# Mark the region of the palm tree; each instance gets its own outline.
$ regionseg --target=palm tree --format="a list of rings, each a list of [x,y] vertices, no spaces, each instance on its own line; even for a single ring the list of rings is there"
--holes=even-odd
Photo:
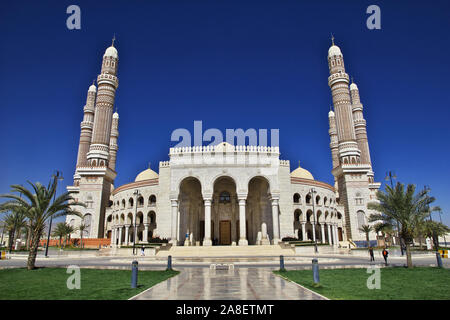
[[[442,236],[450,232],[450,228],[444,224],[436,221],[428,220],[423,224],[423,232],[424,236],[431,238]],[[436,245],[434,241],[433,243],[435,245]]]
[[[9,210],[9,212],[3,216],[3,222],[4,228],[8,231],[9,239],[8,247],[10,252],[12,251],[12,247],[14,243],[14,240],[18,238],[19,230],[24,227],[27,223],[25,214],[24,210],[14,209],[16,210]],[[5,211],[7,210],[0,206],[0,211]]]
[[[66,236],[67,229],[66,228],[66,223],[62,222],[58,223],[57,223],[53,231],[52,232],[52,236],[60,238],[59,239],[59,243],[60,249],[62,246],[62,238]]]
[[[65,231],[66,235],[65,242],[67,246],[68,239],[69,240],[69,244],[70,246],[70,241],[71,235],[75,230],[75,228],[69,224],[65,224]]]
[[[30,220],[31,230],[31,243],[27,263],[28,270],[34,269],[39,242],[45,227],[46,223],[51,217],[54,219],[62,216],[71,215],[82,216],[79,212],[75,210],[73,206],[85,206],[84,204],[76,201],[72,197],[68,191],[64,193],[52,201],[53,197],[56,192],[58,177],[54,176],[47,187],[38,182],[34,184],[28,181],[32,188],[32,191],[20,185],[11,185],[12,192],[20,192],[21,197],[14,194],[2,194],[0,197],[10,199],[0,206],[5,210],[24,210],[26,217]]]
[[[81,223],[78,227],[78,229],[80,232],[80,243],[81,241],[80,245],[82,249],[83,247],[83,235],[85,231],[86,231],[88,226],[82,222],[85,220],[83,219]]]
[[[405,244],[406,248],[407,264],[408,268],[413,267],[412,263],[410,246],[412,244],[415,231],[420,223],[422,223],[434,208],[430,209],[430,204],[434,202],[435,198],[429,196],[429,189],[425,188],[416,194],[416,189],[415,185],[410,184],[406,187],[399,181],[393,189],[386,184],[385,191],[379,190],[377,193],[377,198],[380,202],[370,202],[367,207],[380,213],[370,215],[370,221],[380,221],[391,224],[393,220],[397,220],[401,225],[400,236]]]
[[[373,227],[369,225],[362,225],[359,229],[360,232],[364,232],[366,235],[367,248],[369,248],[370,244],[369,239],[369,234],[373,229]]]

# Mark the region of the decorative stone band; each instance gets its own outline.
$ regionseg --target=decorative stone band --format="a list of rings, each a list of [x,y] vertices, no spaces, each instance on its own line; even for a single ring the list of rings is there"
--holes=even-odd
[[[123,185],[113,190],[112,195],[114,195],[122,191],[123,191],[136,188],[141,187],[151,186],[158,185],[158,178],[154,178],[156,179],[141,180],[143,181],[134,182]]]
[[[170,166],[170,162],[168,161],[160,161],[159,164],[160,169],[162,167],[168,167]]]
[[[339,154],[341,158],[349,156],[360,156],[360,152],[358,148],[358,145],[356,141],[342,141],[344,142],[340,142],[338,146],[339,150]]]
[[[280,158],[280,166],[290,167],[290,161],[288,160],[281,160]]]
[[[328,77],[328,84],[330,87],[334,84],[338,82],[344,82],[348,84],[349,82],[349,75],[346,73],[334,73]]]
[[[97,80],[99,86],[104,83],[105,83],[109,84],[113,86],[117,89],[119,83],[117,77],[113,75],[104,73],[102,73],[98,75]]]
[[[83,121],[82,123],[81,121],[80,127],[81,125],[81,129],[91,129],[92,131],[93,127],[93,122],[89,121]]]
[[[247,152],[262,153],[279,154],[279,147],[255,146],[235,146],[229,145],[225,151],[221,144],[214,146],[200,146],[188,147],[170,148],[170,155],[174,154],[187,153],[204,153],[221,152],[225,153],[238,152]]]
[[[101,144],[91,144],[90,146],[90,150],[87,155],[87,158],[90,159],[101,159],[108,160],[109,156],[109,146]]]
[[[314,186],[321,187],[328,189],[334,192],[335,192],[335,188],[332,186],[326,183],[318,181],[307,179],[292,177],[291,178],[291,183],[294,184],[298,184]]]

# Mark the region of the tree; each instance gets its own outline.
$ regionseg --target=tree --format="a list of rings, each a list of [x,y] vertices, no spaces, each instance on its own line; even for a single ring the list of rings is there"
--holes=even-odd
[[[20,209],[15,209],[13,210],[9,210],[3,217],[2,221],[4,228],[8,233],[9,239],[8,247],[10,252],[12,251],[12,247],[14,243],[14,240],[18,238],[19,230],[25,226],[27,222],[24,210]],[[7,210],[0,207],[0,211],[7,211]]]
[[[372,202],[368,204],[368,208],[379,212],[370,216],[370,221],[375,221],[379,220],[382,222],[391,224],[392,221],[398,220],[401,225],[400,236],[405,244],[406,248],[407,264],[408,268],[412,267],[411,251],[410,247],[413,241],[415,231],[422,222],[429,216],[431,211],[434,211],[434,207],[430,209],[430,205],[435,201],[434,197],[429,196],[430,189],[426,188],[416,193],[416,186],[412,184],[408,184],[407,188],[399,181],[393,189],[386,184],[385,191],[379,190],[377,193],[377,198],[380,202]]]
[[[423,224],[423,234],[427,237],[433,238],[435,241],[433,242],[436,247],[436,242],[438,242],[438,237],[446,234],[450,232],[450,228],[444,224],[436,221],[428,220]]]
[[[83,235],[85,231],[86,231],[88,226],[87,225],[83,223],[84,219],[83,217],[83,219],[78,228],[78,229],[80,232],[80,243],[81,241],[80,245],[82,249],[83,247]]]
[[[56,192],[57,182],[57,176],[53,176],[47,187],[38,182],[34,184],[28,181],[32,189],[32,191],[20,185],[11,185],[12,192],[19,192],[20,196],[13,194],[1,194],[0,198],[9,199],[0,206],[0,210],[8,210],[13,211],[18,210],[22,210],[30,221],[31,231],[31,240],[27,264],[28,271],[34,269],[39,242],[45,227],[46,223],[51,217],[54,219],[62,216],[71,215],[82,216],[79,212],[74,209],[74,206],[85,206],[84,204],[76,201],[72,197],[68,191],[64,193],[52,201],[53,197]]]
[[[71,235],[75,230],[75,228],[69,224],[65,224],[65,231],[66,235],[65,242],[67,246],[68,239],[69,241],[69,246],[70,244]]]
[[[52,236],[60,238],[59,239],[59,243],[60,249],[62,246],[62,238],[66,236],[67,229],[66,227],[66,223],[62,222],[59,223],[58,222],[52,232]]]
[[[373,229],[373,227],[369,225],[362,225],[359,229],[359,231],[364,232],[366,235],[367,248],[369,248],[370,247],[369,234]]]

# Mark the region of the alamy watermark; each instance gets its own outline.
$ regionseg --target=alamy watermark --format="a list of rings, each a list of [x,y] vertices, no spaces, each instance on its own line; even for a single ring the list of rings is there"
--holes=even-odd
[[[194,121],[193,136],[187,128],[179,128],[174,130],[171,135],[171,142],[178,142],[173,148],[177,148],[208,145],[206,146],[214,146],[224,142],[224,136],[221,130],[214,128],[210,128],[203,132],[203,121]],[[244,131],[243,129],[238,128],[236,129],[226,129],[225,134],[226,142],[234,146],[242,146],[247,145],[252,146],[275,147],[279,147],[279,129],[258,129],[250,128]],[[268,144],[268,134],[270,130],[270,144]]]
[[[381,10],[379,6],[375,5],[371,5],[367,8],[366,13],[368,14],[372,14],[367,18],[366,25],[369,30],[380,29],[381,29]]]
[[[75,30],[73,29],[80,30],[81,28],[81,10],[79,6],[77,5],[71,5],[67,7],[66,12],[66,13],[71,15],[66,19],[66,25],[69,30]]]
[[[367,268],[367,273],[370,274],[371,274],[368,278],[366,284],[367,288],[370,290],[377,289],[381,289],[381,272],[379,267],[373,266],[371,266]]]
[[[67,274],[71,274],[68,278],[66,282],[67,288],[70,290],[77,289],[81,289],[81,274],[80,267],[76,265],[69,265],[66,271]]]

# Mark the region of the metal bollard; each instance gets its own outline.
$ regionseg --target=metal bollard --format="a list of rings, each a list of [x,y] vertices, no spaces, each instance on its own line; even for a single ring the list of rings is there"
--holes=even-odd
[[[168,257],[167,270],[172,270],[172,257],[170,254]]]
[[[131,288],[137,288],[138,272],[138,261],[134,260],[132,263],[132,269],[131,284]]]
[[[439,268],[443,268],[443,266],[441,256],[439,252],[437,250],[436,253],[437,264]]]
[[[316,259],[312,259],[312,266],[313,276],[314,284],[319,284],[320,281],[319,276],[319,269],[318,260]]]
[[[280,255],[280,271],[285,271],[284,260],[284,256],[282,255]]]

